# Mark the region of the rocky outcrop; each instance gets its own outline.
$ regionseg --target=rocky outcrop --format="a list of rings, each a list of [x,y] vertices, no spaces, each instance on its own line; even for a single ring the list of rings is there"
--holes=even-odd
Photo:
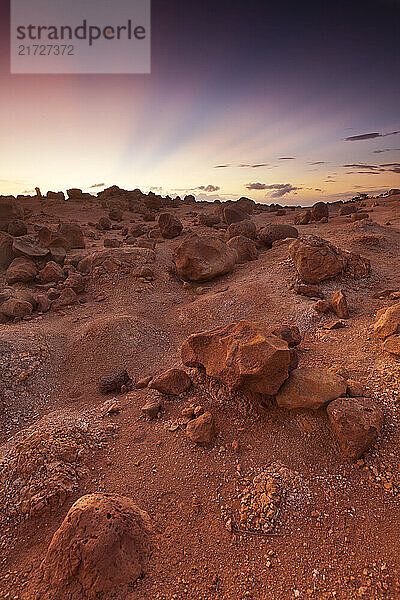
[[[187,373],[181,369],[172,368],[154,378],[153,378],[149,386],[152,389],[156,390],[161,393],[175,395],[177,396],[187,391],[191,385],[191,380]]]
[[[207,375],[215,378],[231,389],[240,389],[267,395],[274,395],[288,377],[291,355],[287,342],[270,333],[270,327],[262,323],[241,321],[226,326],[192,335],[183,344],[181,350],[182,360],[185,365],[205,368]]]
[[[158,221],[158,225],[160,229],[162,237],[166,239],[172,239],[180,235],[183,229],[183,226],[180,220],[174,215],[170,213],[162,213],[159,217]]]

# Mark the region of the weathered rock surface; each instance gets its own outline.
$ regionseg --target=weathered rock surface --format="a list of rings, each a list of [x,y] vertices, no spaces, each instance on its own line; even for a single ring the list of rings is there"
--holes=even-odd
[[[339,290],[334,293],[331,302],[331,307],[334,313],[341,319],[348,319],[349,315],[347,302],[347,298],[343,290]]]
[[[235,250],[237,253],[237,263],[243,263],[254,260],[258,259],[258,250],[256,245],[254,241],[242,235],[238,235],[228,240],[227,244],[230,248]]]
[[[384,418],[382,410],[369,398],[347,398],[341,397],[330,403],[327,408],[328,417],[334,434],[337,440],[340,449],[344,457],[351,460],[358,460],[363,454],[376,440],[381,431]]]
[[[106,600],[117,596],[121,598],[126,596],[128,589],[145,571],[149,553],[149,538],[151,523],[148,514],[137,507],[132,499],[112,494],[98,493],[81,497],[70,509],[60,527],[54,534],[41,567],[42,575],[42,598],[48,600]]]
[[[81,227],[77,224],[61,224],[58,229],[59,234],[65,238],[69,243],[69,244],[72,249],[80,249],[85,248],[85,242],[83,232]]]
[[[153,378],[149,387],[163,394],[179,395],[187,391],[190,387],[192,382],[186,372],[180,369],[173,368]]]
[[[21,256],[25,256],[29,258],[42,258],[46,257],[49,253],[48,248],[43,248],[39,246],[33,242],[28,238],[24,237],[14,238],[13,243],[13,250],[16,255]]]
[[[319,202],[315,204],[314,204],[311,209],[311,214],[312,220],[316,221],[320,221],[323,217],[328,219],[329,215],[329,209],[328,204],[327,204],[323,202]]]
[[[27,226],[25,222],[21,219],[17,219],[9,222],[7,230],[10,235],[15,237],[19,237],[27,234]]]
[[[376,338],[383,340],[395,334],[400,333],[400,303],[397,303],[392,306],[386,309],[382,309],[377,312],[376,320],[374,326],[374,334]]]
[[[42,283],[58,282],[65,278],[64,272],[60,265],[53,261],[49,261],[42,270],[39,271],[38,276]]]
[[[228,225],[248,219],[249,214],[237,206],[229,205],[223,208],[223,217],[226,224]]]
[[[295,265],[301,279],[306,283],[311,284],[315,284],[325,280],[333,278],[341,274],[347,275],[357,279],[368,276],[370,272],[370,262],[366,259],[360,256],[340,249],[323,239],[316,236],[305,236],[299,238],[292,243],[289,249],[289,253]]]
[[[7,269],[11,263],[14,257],[13,249],[12,248],[13,242],[13,238],[7,232],[0,231],[0,268]]]
[[[19,204],[15,200],[12,196],[0,196],[0,231],[7,231],[8,226],[10,222],[16,219],[23,219],[23,210]]]
[[[217,379],[231,389],[241,389],[268,395],[272,395],[276,393],[288,376],[291,357],[289,348],[286,342],[270,333],[270,327],[262,323],[240,321],[223,327],[192,335],[182,344],[181,353],[183,363],[189,366],[204,367],[208,375]]]
[[[274,242],[284,239],[289,238],[298,238],[298,230],[294,227],[290,225],[280,224],[270,224],[261,229],[258,234],[258,239],[265,245],[270,248]]]
[[[158,221],[158,225],[160,229],[162,237],[166,239],[172,239],[180,235],[183,229],[183,226],[180,220],[174,215],[170,213],[162,213],[159,217]]]
[[[187,281],[208,281],[218,276],[226,274],[233,270],[236,263],[237,255],[235,251],[231,249],[223,242],[217,238],[208,237],[206,238],[194,234],[185,238],[181,245],[175,250],[173,258],[177,271],[181,278]]]
[[[257,232],[255,223],[249,219],[235,223],[232,223],[228,228],[226,234],[226,239],[229,240],[237,236],[243,236],[250,239],[255,239]]]
[[[212,414],[209,412],[205,412],[197,418],[190,421],[187,425],[186,429],[186,433],[191,440],[196,443],[201,444],[206,444],[211,442],[215,436],[216,431],[215,430],[214,420]]]
[[[290,409],[303,408],[318,409],[346,393],[347,385],[346,380],[342,377],[332,372],[324,371],[319,368],[311,367],[305,367],[294,370],[277,394],[276,399],[278,406]]]
[[[5,275],[7,283],[12,284],[19,282],[27,283],[34,280],[37,274],[37,269],[34,263],[30,260],[24,257],[19,257],[14,259],[8,268]]]

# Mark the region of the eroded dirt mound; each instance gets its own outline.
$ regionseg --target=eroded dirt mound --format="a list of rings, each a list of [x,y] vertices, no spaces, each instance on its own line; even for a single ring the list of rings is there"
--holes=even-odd
[[[40,422],[20,432],[9,450],[0,463],[0,501],[2,516],[6,522],[39,516],[47,511],[62,505],[68,497],[78,488],[79,482],[86,474],[85,463],[91,452],[103,445],[108,437],[102,430],[90,430],[84,423],[76,424],[56,424],[44,419]]]
[[[125,597],[124,591],[140,577],[144,571],[149,549],[150,518],[146,513],[138,508],[130,498],[108,494],[90,494],[81,498],[73,505],[59,528],[54,535],[42,565],[42,580],[36,598],[42,600],[106,600],[116,597],[121,598]]]

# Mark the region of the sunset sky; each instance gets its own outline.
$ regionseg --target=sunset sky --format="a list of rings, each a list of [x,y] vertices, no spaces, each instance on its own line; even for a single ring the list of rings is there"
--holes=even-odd
[[[396,0],[317,2],[267,2],[152,0],[152,75],[9,75],[9,4],[0,0],[0,194],[18,194],[40,186],[43,191],[78,187],[94,192],[113,184],[130,189],[136,188],[174,195],[192,192],[200,198],[233,198],[245,195],[263,203],[304,204],[350,197],[361,191],[374,192],[400,186],[400,49],[399,38],[400,2]]]

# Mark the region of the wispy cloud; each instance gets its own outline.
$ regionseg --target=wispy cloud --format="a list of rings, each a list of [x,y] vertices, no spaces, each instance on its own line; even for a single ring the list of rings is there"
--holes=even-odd
[[[309,164],[314,166],[318,165],[327,164],[325,161],[317,161],[313,162],[309,163]]]
[[[97,183],[99,184],[94,184],[90,186],[89,185],[89,189],[104,187],[105,187],[105,183]]]
[[[400,151],[400,148],[388,148],[386,149],[381,149],[372,151],[372,153],[377,154],[384,153],[392,151]]]
[[[280,157],[279,160],[295,160],[295,157]]]
[[[205,192],[210,193],[216,192],[220,190],[220,188],[219,186],[215,186],[210,184],[211,185],[203,186],[198,186],[198,188],[195,188]]]
[[[250,183],[246,185],[246,188],[249,190],[264,190],[268,189],[268,186],[266,184],[260,183]]]
[[[245,186],[249,190],[275,190],[270,196],[274,198],[279,198],[285,196],[285,195],[296,191],[302,189],[302,188],[294,186],[288,183],[267,184],[256,182],[258,183],[250,183]]]

